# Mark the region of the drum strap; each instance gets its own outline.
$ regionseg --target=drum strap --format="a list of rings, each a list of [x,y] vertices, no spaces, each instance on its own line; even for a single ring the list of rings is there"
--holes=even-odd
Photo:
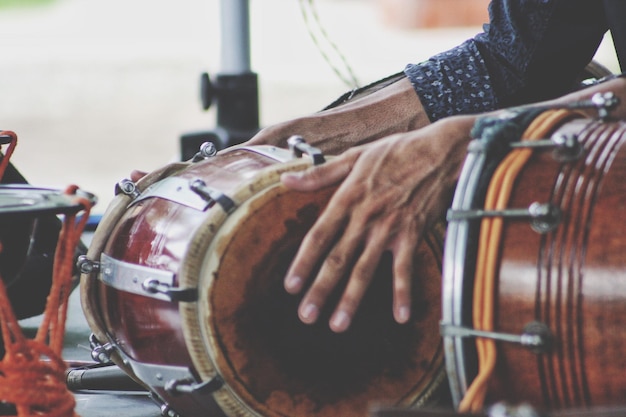
[[[77,416],[74,411],[75,399],[67,387],[65,380],[66,365],[61,358],[67,313],[69,295],[71,291],[74,259],[74,250],[77,246],[88,217],[93,202],[76,194],[79,187],[71,186],[65,192],[77,199],[77,203],[84,208],[81,213],[66,213],[59,237],[53,265],[52,284],[41,324],[34,339],[26,338],[22,332],[12,308],[2,279],[0,279],[0,328],[6,352],[0,363],[0,402],[14,405],[18,416],[34,415],[68,417]]]
[[[354,100],[373,93],[398,81],[406,77],[403,72],[399,72],[386,77],[359,88],[354,89],[347,92],[342,95],[321,110],[326,110],[340,106]]]
[[[494,323],[494,295],[500,251],[500,245],[503,222],[502,217],[490,217],[482,219],[478,248],[474,287],[473,304],[473,322],[476,329],[487,331],[493,331]],[[501,210],[506,209],[516,179],[533,152],[531,148],[516,148],[508,153],[496,169],[489,184],[484,205],[485,210]],[[459,406],[459,412],[478,412],[482,410],[487,391],[487,385],[495,368],[496,362],[496,350],[495,341],[491,339],[477,338],[476,343],[478,355],[478,374],[470,386]],[[551,110],[542,113],[534,119],[522,136],[522,140],[536,140],[544,138],[561,123],[573,117],[577,113],[567,110]]]

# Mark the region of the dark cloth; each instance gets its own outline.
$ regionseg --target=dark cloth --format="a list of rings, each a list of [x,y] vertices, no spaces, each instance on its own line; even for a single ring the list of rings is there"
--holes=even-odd
[[[626,1],[622,0],[604,0],[604,6],[606,13],[607,19],[612,35],[621,69],[622,71],[626,71],[626,5]]]
[[[602,2],[598,0],[493,0],[489,7],[490,22],[484,26],[483,32],[450,50],[434,56],[422,63],[408,65],[404,71],[412,82],[431,121],[456,114],[478,113],[553,98],[570,91],[586,65],[590,62],[609,27]],[[620,20],[626,23],[626,16]]]

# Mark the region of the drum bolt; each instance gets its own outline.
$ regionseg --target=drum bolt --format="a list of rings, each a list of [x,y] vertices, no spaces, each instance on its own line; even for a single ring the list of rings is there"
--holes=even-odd
[[[591,98],[591,102],[597,109],[599,118],[603,120],[607,118],[611,110],[613,110],[620,102],[618,97],[612,92],[607,92],[603,93],[598,93],[594,94]]]
[[[528,210],[531,218],[531,228],[535,231],[542,234],[549,232],[557,227],[561,220],[562,214],[560,208],[552,204],[535,202],[530,205]]]
[[[172,379],[165,383],[164,387],[167,392],[172,395],[189,394],[193,393],[196,388],[192,381],[186,380]]]
[[[598,113],[598,117],[602,120],[607,119],[611,111],[615,109],[620,104],[620,99],[612,92],[600,92],[595,94],[589,99],[569,104],[566,108],[572,109],[587,108],[595,108]]]
[[[534,321],[529,323],[524,327],[520,342],[522,346],[523,346],[538,354],[545,353],[551,350],[553,343],[553,339],[551,331],[544,323]]]
[[[82,255],[78,257],[77,263],[77,267],[82,274],[90,274],[99,271],[100,267],[99,262],[92,261],[85,256],[86,255]]]
[[[554,136],[552,140],[555,144],[555,145],[567,148],[573,148],[579,145],[578,139],[577,135],[571,134],[559,134]]]
[[[89,341],[91,349],[91,356],[94,361],[104,364],[111,362],[110,357],[111,353],[114,349],[113,345],[109,343],[103,345],[97,338],[93,333],[89,337]]]
[[[200,154],[205,158],[214,157],[217,153],[217,148],[214,143],[210,142],[204,142],[200,147]]]
[[[325,162],[325,158],[323,154],[319,149],[307,144],[303,137],[298,135],[295,135],[288,138],[287,143],[290,150],[296,158],[301,158],[305,154],[309,156],[312,160],[314,165],[318,165]]]
[[[181,381],[177,380],[171,380],[166,383],[164,387],[166,391],[167,392],[172,395],[179,394],[183,392],[180,388],[181,384]]]
[[[553,136],[552,140],[557,147],[553,150],[553,158],[559,162],[569,162],[577,160],[582,156],[584,150],[582,145],[579,141],[577,135],[573,134],[559,134]]]
[[[533,202],[529,207],[528,211],[531,217],[544,217],[550,215],[551,211],[550,205],[548,204],[542,204],[537,202]]]
[[[553,158],[559,162],[569,162],[579,159],[582,155],[584,150],[582,145],[579,141],[577,135],[573,134],[556,134],[549,139],[531,140],[524,140],[517,142],[511,142],[510,147],[514,149],[518,148],[539,149],[549,148],[553,149]]]
[[[133,198],[133,199],[139,196],[140,194],[137,189],[135,183],[128,179],[123,179],[116,184],[115,194],[117,195],[121,193],[129,196]]]
[[[103,364],[110,363],[111,361],[110,357],[113,347],[111,344],[107,344],[97,347],[92,350],[91,355],[92,359],[97,362]]]
[[[179,415],[166,404],[163,404],[160,408],[160,409],[162,416],[167,417],[180,417]]]
[[[213,393],[220,389],[224,384],[222,379],[216,376],[203,382],[198,383],[194,383],[194,381],[189,379],[173,379],[168,381],[164,386],[165,390],[172,395],[189,394],[199,393],[204,395]]]
[[[163,285],[157,280],[155,279],[147,279],[149,280],[145,280],[142,284],[142,288],[146,291],[152,294],[161,292],[163,291],[159,288]]]
[[[205,142],[201,144],[198,152],[192,157],[191,162],[199,162],[208,159],[217,155],[217,148],[214,143],[210,142]]]
[[[518,344],[538,354],[548,352],[552,346],[552,335],[549,329],[545,324],[538,322],[532,322],[526,325],[521,334],[514,334],[483,330],[449,324],[441,322],[440,325],[440,334],[444,337],[475,337],[489,339],[502,342]]]
[[[206,202],[219,204],[226,213],[230,213],[236,209],[236,204],[232,199],[220,191],[209,187],[201,178],[196,178],[189,181],[189,189],[199,196]]]
[[[484,210],[480,209],[464,210],[449,210],[447,214],[447,219],[449,222],[453,221],[477,219],[497,217],[508,218],[525,218],[530,219],[530,224],[533,230],[539,233],[545,233],[554,229],[559,223],[561,219],[561,212],[560,208],[548,203],[533,202],[528,208],[511,208],[495,210]]]

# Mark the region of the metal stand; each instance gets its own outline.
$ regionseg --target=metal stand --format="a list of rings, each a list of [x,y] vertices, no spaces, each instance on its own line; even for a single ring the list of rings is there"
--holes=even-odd
[[[222,40],[221,59],[221,69],[213,83],[207,73],[201,74],[201,94],[202,106],[207,111],[215,101],[217,108],[217,127],[210,131],[195,132],[182,135],[180,140],[182,160],[188,160],[196,154],[201,144],[205,142],[213,142],[218,150],[246,141],[254,135],[259,129],[258,81],[257,74],[251,71],[250,55],[249,5],[247,0],[221,0],[221,36]]]

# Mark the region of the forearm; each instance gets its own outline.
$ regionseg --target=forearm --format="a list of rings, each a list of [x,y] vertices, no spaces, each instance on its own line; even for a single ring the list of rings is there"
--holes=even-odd
[[[619,77],[609,80],[569,94],[556,99],[538,104],[548,106],[566,106],[571,103],[578,102],[590,99],[594,95],[598,93],[606,93],[610,92],[614,93],[619,100],[618,105],[611,111],[610,116],[615,119],[626,120],[626,79],[623,75]],[[593,108],[581,110],[590,117],[597,117],[597,110]]]
[[[300,135],[310,144],[319,148],[327,154],[338,154],[354,146],[370,142],[388,135],[418,129],[430,123],[421,103],[410,82],[405,78],[373,93],[348,102],[336,107],[290,121],[265,128],[248,143],[251,144],[269,143],[278,146],[284,147],[289,136]]]

